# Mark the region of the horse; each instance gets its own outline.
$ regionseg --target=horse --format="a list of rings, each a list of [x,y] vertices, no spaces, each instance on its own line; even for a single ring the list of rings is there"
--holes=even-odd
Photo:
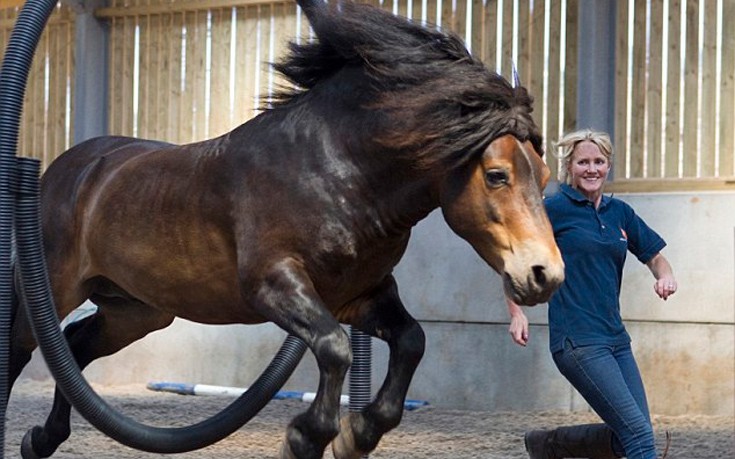
[[[406,393],[425,349],[425,333],[403,304],[392,272],[406,250],[413,226],[439,207],[447,223],[503,280],[504,292],[517,303],[531,305],[546,301],[563,280],[563,264],[542,204],[542,191],[551,175],[542,158],[542,138],[532,118],[532,98],[527,91],[486,68],[455,35],[416,24],[373,7],[346,2],[298,1],[317,37],[308,44],[291,43],[287,56],[273,66],[292,84],[277,91],[261,114],[220,137],[184,145],[118,136],[102,136],[79,143],[60,155],[43,174],[41,184],[41,223],[50,283],[58,315],[63,318],[89,298],[98,311],[63,330],[80,369],[181,318],[207,324],[251,324],[271,322],[302,340],[315,357],[320,372],[316,399],[287,425],[281,458],[319,458],[330,444],[336,459],[358,458],[374,450],[384,434],[399,425]],[[387,342],[390,353],[387,373],[377,395],[363,410],[339,417],[339,395],[352,358],[344,323]],[[70,405],[57,390],[52,412],[31,439],[35,456],[48,457],[70,436]],[[12,386],[36,345],[22,307],[16,309],[13,323],[9,378]]]

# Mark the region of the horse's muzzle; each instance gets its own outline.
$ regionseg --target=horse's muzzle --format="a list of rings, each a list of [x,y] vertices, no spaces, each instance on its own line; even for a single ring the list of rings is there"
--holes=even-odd
[[[555,291],[559,288],[564,279],[564,271],[563,264],[560,260],[558,263],[540,264],[531,265],[523,274],[517,272],[515,276],[510,272],[506,270],[503,274],[503,283],[506,296],[510,297],[515,303],[523,305],[532,306],[547,302]]]

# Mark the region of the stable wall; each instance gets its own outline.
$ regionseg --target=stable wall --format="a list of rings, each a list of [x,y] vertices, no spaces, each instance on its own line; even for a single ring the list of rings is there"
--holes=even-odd
[[[618,194],[669,242],[663,252],[672,264],[679,283],[679,292],[664,303],[653,293],[653,278],[646,267],[629,255],[623,284],[622,308],[647,389],[653,414],[733,414],[735,403],[735,245],[735,193],[717,192],[653,194]],[[407,308],[422,322],[427,336],[427,349],[407,397],[428,401],[434,406],[457,409],[504,410],[588,410],[586,403],[558,373],[549,355],[545,305],[526,309],[531,323],[531,342],[525,349],[513,344],[507,332],[508,320],[498,276],[483,263],[467,243],[455,236],[444,222],[438,210],[416,227],[407,253],[395,272]],[[261,373],[280,345],[286,334],[272,325],[248,326],[204,326],[179,320],[166,330],[155,333],[118,354],[95,362],[84,372],[90,381],[105,384],[141,383],[153,381],[172,381],[246,387]],[[309,353],[284,388],[314,392],[318,383],[315,362]],[[384,375],[388,347],[374,339],[373,385],[376,390]],[[48,377],[42,359],[37,354],[23,376],[37,378]]]

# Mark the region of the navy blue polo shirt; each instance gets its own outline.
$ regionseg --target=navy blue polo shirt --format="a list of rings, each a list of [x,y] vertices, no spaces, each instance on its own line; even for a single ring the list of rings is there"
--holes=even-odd
[[[562,349],[565,340],[569,339],[574,347],[593,344],[616,345],[630,343],[630,338],[621,320],[619,299],[623,268],[628,250],[645,264],[666,245],[665,241],[642,220],[627,203],[611,196],[603,196],[598,209],[582,194],[568,185],[562,184],[558,193],[545,199],[545,204],[555,237],[565,264],[565,281],[549,301],[550,348],[552,353]]]

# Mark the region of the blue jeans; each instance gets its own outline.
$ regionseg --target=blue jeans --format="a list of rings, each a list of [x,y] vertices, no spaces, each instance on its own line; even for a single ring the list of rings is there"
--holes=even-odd
[[[615,434],[613,438],[613,449],[617,455],[633,459],[656,459],[657,455],[644,386],[630,344],[618,346],[596,345],[573,347],[568,339],[563,350],[553,353],[553,359],[560,371]]]

